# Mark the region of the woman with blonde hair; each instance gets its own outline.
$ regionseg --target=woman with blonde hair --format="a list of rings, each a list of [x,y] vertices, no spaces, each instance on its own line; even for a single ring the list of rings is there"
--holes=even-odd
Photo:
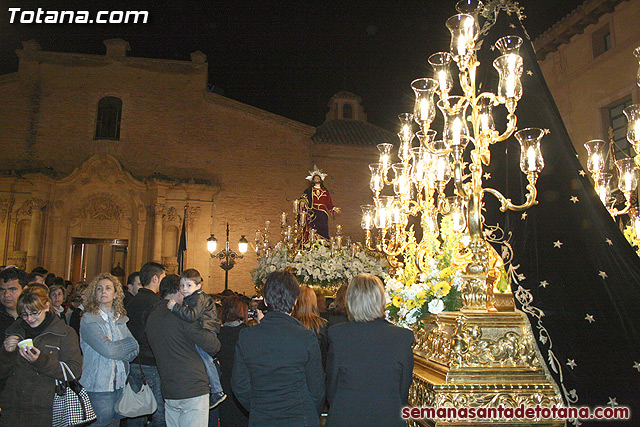
[[[64,380],[60,362],[65,362],[77,379],[81,376],[82,356],[75,331],[52,312],[52,305],[46,291],[39,288],[29,290],[25,288],[17,303],[18,320],[7,328],[3,348],[0,352],[0,379],[7,379],[0,398],[2,409],[1,425],[30,426],[50,426],[52,422],[52,412],[55,389],[55,379]],[[31,343],[18,349],[18,342],[31,338]]]
[[[139,349],[138,343],[132,335],[127,326],[128,317],[123,306],[124,294],[119,279],[108,273],[101,273],[93,279],[84,292],[84,313],[81,319],[80,342],[84,356],[83,367],[83,374],[80,381],[87,391],[97,417],[96,426],[118,426],[121,416],[114,411],[115,405],[122,393],[129,373],[129,363],[137,356]]]
[[[312,331],[316,334],[321,353],[323,368],[326,366],[326,361],[328,345],[328,329],[329,325],[326,319],[320,317],[317,302],[317,298],[315,293],[309,286],[300,286],[300,294],[292,312],[292,316],[298,320],[308,329]]]
[[[327,365],[327,397],[330,405],[326,426],[365,425],[371,427],[407,426],[400,416],[402,406],[407,404],[410,385],[412,381],[413,361],[412,345],[414,338],[412,331],[392,325],[385,318],[385,302],[384,287],[380,279],[370,274],[360,274],[352,279],[346,291],[346,306],[350,321],[332,326],[329,330],[329,347]]]

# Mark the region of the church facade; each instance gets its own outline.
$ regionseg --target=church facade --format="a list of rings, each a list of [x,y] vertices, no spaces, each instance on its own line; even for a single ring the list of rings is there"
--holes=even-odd
[[[330,100],[326,123],[316,128],[250,106],[208,91],[206,55],[195,51],[189,61],[161,60],[126,56],[130,48],[126,40],[105,40],[106,55],[91,55],[41,51],[36,41],[23,42],[17,72],[0,76],[0,148],[2,155],[0,174],[0,263],[18,265],[28,270],[40,265],[65,278],[88,281],[99,271],[114,271],[123,278],[149,260],[165,263],[169,271],[176,271],[178,244],[183,222],[187,231],[187,248],[184,266],[196,268],[204,275],[206,291],[217,292],[223,288],[224,272],[206,250],[206,239],[213,233],[224,246],[226,223],[230,229],[230,248],[235,249],[242,234],[251,242],[255,232],[271,219],[272,241],[278,241],[280,212],[291,212],[292,200],[300,196],[307,183],[304,178],[315,163],[329,175],[326,183],[343,214],[331,223],[343,225],[344,233],[357,241],[363,240],[360,228],[360,205],[371,202],[367,164],[377,160],[376,143],[393,140],[393,134],[368,123],[358,96],[340,92]],[[257,263],[252,249],[229,274],[230,289],[253,294],[250,271]]]

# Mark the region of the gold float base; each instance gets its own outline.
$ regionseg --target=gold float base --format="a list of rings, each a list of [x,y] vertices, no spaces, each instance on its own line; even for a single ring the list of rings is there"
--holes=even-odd
[[[445,312],[431,318],[414,330],[416,341],[414,349],[414,380],[410,390],[409,407],[454,408],[506,407],[511,408],[542,406],[540,407],[563,406],[559,390],[549,373],[535,343],[528,319],[521,311],[503,312],[488,312],[484,310],[463,310],[459,312]],[[409,425],[420,426],[462,426],[499,425],[520,426],[529,425],[555,427],[566,425],[564,420],[499,419],[491,420],[459,419],[439,420],[418,419],[409,421]]]

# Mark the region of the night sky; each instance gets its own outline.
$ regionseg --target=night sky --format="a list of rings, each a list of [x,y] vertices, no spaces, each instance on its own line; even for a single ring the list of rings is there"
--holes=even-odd
[[[346,90],[361,96],[369,121],[391,130],[396,128],[397,114],[411,109],[412,95],[409,84],[414,78],[429,76],[430,68],[426,60],[431,53],[448,49],[449,33],[444,24],[446,19],[455,13],[455,1],[411,0],[398,1],[354,0],[317,2],[313,1],[243,0],[228,1],[160,0],[149,2],[131,1],[125,2],[5,0],[0,11],[0,74],[17,71],[17,57],[14,52],[23,40],[36,39],[44,50],[98,54],[104,54],[105,50],[101,40],[118,37],[127,40],[131,46],[130,56],[188,60],[192,51],[200,50],[207,55],[209,66],[209,83],[226,96],[309,125],[318,126],[324,121],[328,101],[335,92]],[[23,10],[118,10],[149,10],[148,24],[10,24],[8,7],[19,7]],[[527,16],[524,24],[533,40],[580,4],[578,0],[525,0],[520,2]]]

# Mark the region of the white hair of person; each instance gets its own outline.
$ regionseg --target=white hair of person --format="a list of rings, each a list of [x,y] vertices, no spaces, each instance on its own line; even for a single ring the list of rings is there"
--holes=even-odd
[[[373,275],[364,273],[356,276],[350,282],[346,292],[346,300],[347,312],[350,320],[358,322],[365,322],[385,317],[384,309],[385,303],[384,286],[381,280],[377,277]]]

